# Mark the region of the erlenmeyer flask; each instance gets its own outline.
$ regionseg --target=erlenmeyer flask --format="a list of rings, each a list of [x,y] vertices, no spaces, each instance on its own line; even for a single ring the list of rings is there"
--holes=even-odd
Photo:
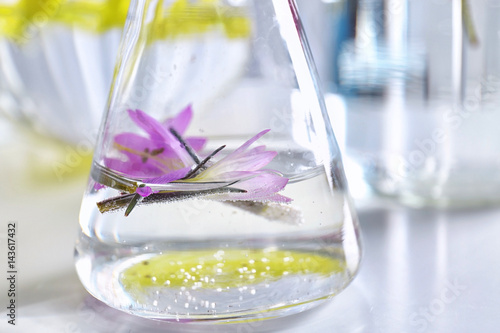
[[[204,0],[146,1],[132,0],[107,110],[102,124],[88,186],[83,200],[80,217],[81,231],[76,247],[76,267],[81,280],[91,294],[113,307],[144,317],[178,320],[228,320],[275,317],[305,310],[343,290],[352,280],[358,268],[360,257],[359,235],[356,217],[347,194],[341,159],[315,79],[314,69],[293,1],[281,0],[230,1]]]

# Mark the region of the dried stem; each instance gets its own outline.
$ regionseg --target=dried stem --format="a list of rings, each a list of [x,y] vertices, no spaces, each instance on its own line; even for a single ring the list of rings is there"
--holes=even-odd
[[[246,191],[241,189],[229,187],[224,187],[222,188],[198,191],[178,191],[154,193],[139,200],[136,199],[136,193],[129,194],[125,194],[115,197],[106,199],[97,203],[98,208],[101,213],[111,212],[127,208],[126,217],[135,206],[136,205],[158,203],[168,201],[178,201],[212,194],[235,193],[245,193]],[[132,208],[128,209],[132,203],[133,204]],[[137,200],[134,204],[134,200]]]
[[[226,147],[225,146],[224,144],[223,146],[219,147],[203,160],[192,170],[182,179],[187,179],[193,177],[196,173],[198,171],[203,167],[204,167],[209,160],[219,152]]]
[[[182,145],[183,147],[192,158],[195,162],[197,164],[201,163],[199,158],[196,154],[194,150],[182,137],[174,128],[169,128],[170,131]]]

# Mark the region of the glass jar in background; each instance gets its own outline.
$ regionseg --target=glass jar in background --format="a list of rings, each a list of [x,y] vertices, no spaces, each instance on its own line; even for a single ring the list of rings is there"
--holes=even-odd
[[[0,148],[5,152],[16,152],[2,163],[2,172],[10,174],[9,181],[17,187],[33,190],[38,187],[59,186],[66,181],[79,181],[81,176],[88,174],[94,145],[112,77],[118,46],[128,7],[128,0],[98,0],[94,1],[80,0],[0,0],[0,121],[5,129],[0,134]]]
[[[143,317],[184,322],[252,320],[278,317],[306,310],[339,293],[354,279],[360,260],[359,229],[346,186],[340,154],[330,125],[294,0],[266,1],[183,0],[163,1],[132,0],[106,113],[101,128],[88,185],[81,207],[79,237],[76,244],[76,267],[82,283],[92,295],[114,308]]]
[[[474,207],[500,203],[500,132],[496,129],[500,119],[499,101],[500,63],[500,39],[498,35],[500,8],[500,0],[456,1],[359,0],[356,4],[356,16],[354,38],[344,41],[340,47],[336,65],[338,72],[337,91],[345,101],[345,137],[341,138],[347,157],[358,165],[366,182],[375,193],[394,198],[411,206]]]
[[[297,4],[305,32],[306,32],[320,80],[320,84],[324,92],[332,93],[337,91],[338,75],[338,69],[337,65],[340,47],[344,41],[354,38],[355,34],[355,25],[357,1],[339,0],[297,0]]]
[[[100,1],[74,0],[55,1],[51,0],[18,0],[0,2],[0,113],[10,119],[22,123],[44,135],[75,145],[85,142],[93,143],[104,108],[113,73],[118,46],[128,7],[128,0],[104,0]]]

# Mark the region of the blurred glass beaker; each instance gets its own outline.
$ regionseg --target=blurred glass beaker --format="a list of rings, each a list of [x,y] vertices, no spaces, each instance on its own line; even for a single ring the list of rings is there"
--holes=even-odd
[[[105,104],[112,77],[118,46],[128,7],[128,0],[100,0],[96,1],[82,0],[18,0],[12,1],[0,0],[0,114],[25,124],[43,134],[75,145],[85,140],[93,141]]]
[[[499,100],[500,66],[500,40],[498,36],[500,0],[467,1],[457,0],[450,1],[360,0],[356,2],[355,37],[342,43],[337,65],[339,75],[337,85],[346,102],[346,153],[361,166],[365,180],[376,193],[396,198],[402,202],[415,206],[468,207],[500,203],[500,134],[495,126],[500,120]]]

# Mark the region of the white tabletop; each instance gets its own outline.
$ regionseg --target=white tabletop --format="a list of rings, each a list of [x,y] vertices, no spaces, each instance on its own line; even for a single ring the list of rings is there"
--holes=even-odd
[[[500,207],[496,209],[451,212],[424,210],[414,210],[377,203],[369,205],[357,202],[364,243],[364,256],[360,272],[352,284],[337,297],[310,311],[282,319],[234,325],[194,325],[163,323],[137,318],[110,308],[92,298],[81,285],[75,272],[73,261],[73,246],[78,226],[77,219],[81,197],[87,176],[76,171],[65,174],[61,182],[49,180],[54,177],[53,166],[27,152],[33,147],[26,148],[26,142],[15,142],[10,138],[0,145],[0,269],[7,278],[7,258],[6,241],[7,224],[13,222],[17,224],[16,326],[9,325],[6,311],[8,283],[5,277],[0,279],[0,332],[124,332],[301,332],[367,332],[371,333],[452,332],[497,332],[500,324],[500,264]]]

